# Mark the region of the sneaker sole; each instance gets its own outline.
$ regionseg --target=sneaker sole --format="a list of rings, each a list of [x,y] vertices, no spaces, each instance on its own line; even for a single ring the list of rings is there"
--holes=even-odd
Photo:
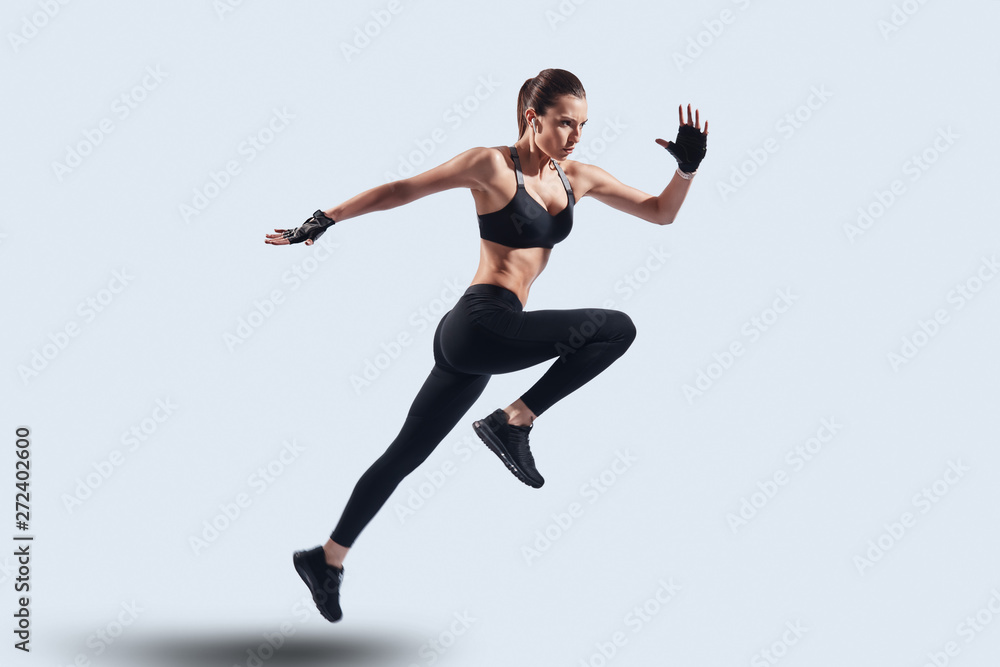
[[[311,568],[309,568],[304,559],[296,552],[293,556],[293,563],[297,572],[312,594],[312,598],[319,612],[325,619],[331,622],[337,622],[342,618],[342,614],[337,617],[332,617],[321,605],[319,600],[317,600],[317,593],[320,589],[319,581],[317,581]]]
[[[481,420],[478,420],[473,423],[473,427],[477,435],[492,452],[496,454],[516,478],[532,488],[539,488],[543,485],[529,479],[525,473],[512,461],[506,449],[491,429],[483,424]]]

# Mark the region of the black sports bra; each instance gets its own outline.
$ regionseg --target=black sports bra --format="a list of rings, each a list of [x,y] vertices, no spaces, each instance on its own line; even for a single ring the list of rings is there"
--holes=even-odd
[[[552,160],[567,192],[568,200],[567,206],[554,216],[528,194],[524,186],[524,182],[517,153],[514,146],[509,146],[510,154],[515,166],[517,189],[514,196],[503,209],[485,214],[477,214],[481,238],[514,248],[526,248],[535,247],[550,248],[567,237],[572,229],[572,219],[575,200],[569,181],[559,165]]]

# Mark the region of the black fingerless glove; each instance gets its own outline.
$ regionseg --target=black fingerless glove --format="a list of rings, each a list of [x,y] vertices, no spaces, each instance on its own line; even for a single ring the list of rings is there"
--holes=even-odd
[[[676,140],[668,143],[666,149],[679,162],[678,166],[681,171],[687,173],[692,173],[696,171],[706,153],[707,136],[692,125],[680,125]]]
[[[300,226],[291,230],[287,230],[283,233],[282,238],[288,239],[289,243],[299,243],[310,239],[314,242],[320,238],[325,232],[327,228],[335,224],[335,221],[324,214],[322,210],[317,210],[312,216]]]

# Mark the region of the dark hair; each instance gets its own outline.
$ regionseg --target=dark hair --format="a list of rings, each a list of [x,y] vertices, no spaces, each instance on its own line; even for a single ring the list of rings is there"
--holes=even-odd
[[[544,115],[549,107],[554,106],[558,97],[568,94],[586,100],[586,94],[581,82],[575,75],[568,71],[561,69],[548,68],[541,71],[536,77],[526,80],[519,91],[517,104],[518,124],[518,138],[524,135],[527,128],[527,122],[525,118],[525,111],[529,108],[534,108],[538,115]]]

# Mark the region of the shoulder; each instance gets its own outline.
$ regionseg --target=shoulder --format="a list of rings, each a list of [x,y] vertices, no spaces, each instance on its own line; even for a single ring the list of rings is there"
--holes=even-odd
[[[513,161],[509,153],[509,148],[505,146],[498,146],[486,147],[479,146],[470,149],[463,154],[468,156],[467,161],[468,168],[475,174],[475,179],[479,185],[479,189],[488,189],[505,177],[513,168]]]
[[[575,177],[580,179],[593,178],[597,172],[604,171],[594,165],[569,159],[560,161],[556,161],[562,170],[570,177]]]
[[[487,162],[498,161],[502,163],[508,154],[508,148],[501,146],[493,146],[491,147],[477,146],[468,149],[459,155],[466,155],[476,160]]]
[[[506,147],[500,146],[488,147],[478,146],[470,148],[457,156],[466,168],[474,172],[478,181],[487,181],[503,170],[510,168],[511,161],[506,152]]]
[[[445,163],[460,163],[465,166],[488,167],[494,164],[504,164],[504,147],[490,147],[476,146],[467,149],[457,154]]]
[[[601,183],[610,175],[601,168],[591,164],[572,160],[566,159],[557,163],[569,180],[578,199],[586,195],[596,185]]]
[[[502,146],[485,147],[481,145],[467,149],[453,159],[458,162],[466,169],[473,173],[476,179],[481,182],[491,181],[501,175],[506,171],[510,171],[513,167],[513,162],[506,147]]]
[[[509,148],[504,146],[495,146],[491,147],[477,147],[471,150],[479,151],[479,159],[495,167],[499,167],[506,166],[512,163],[509,153]]]

